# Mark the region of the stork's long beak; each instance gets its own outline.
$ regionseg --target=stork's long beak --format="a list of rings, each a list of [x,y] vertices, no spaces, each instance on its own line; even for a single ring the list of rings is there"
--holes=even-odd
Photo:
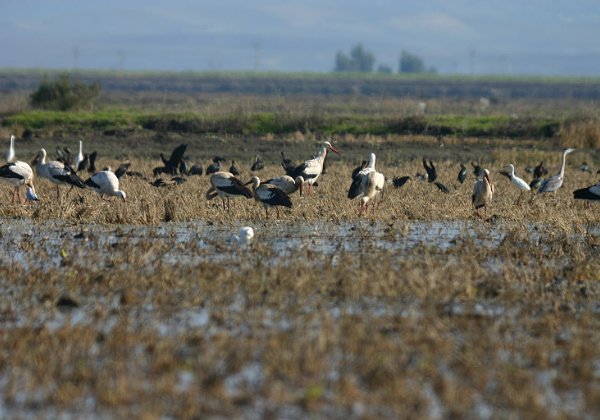
[[[331,145],[330,144],[329,148],[331,151],[339,155],[340,157],[341,155],[341,153]]]

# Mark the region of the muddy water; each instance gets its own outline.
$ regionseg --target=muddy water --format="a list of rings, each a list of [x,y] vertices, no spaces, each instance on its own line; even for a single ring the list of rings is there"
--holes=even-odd
[[[154,226],[117,226],[89,224],[71,225],[58,220],[32,224],[26,220],[4,220],[0,226],[0,246],[5,250],[0,257],[2,264],[19,265],[26,269],[49,269],[59,267],[64,257],[69,257],[75,265],[80,264],[80,256],[90,256],[100,266],[109,263],[119,252],[123,253],[140,244],[159,243],[171,249],[159,255],[148,255],[149,259],[161,258],[164,264],[184,264],[195,265],[204,261],[220,261],[239,260],[240,251],[248,255],[254,247],[266,248],[273,264],[286,264],[297,255],[311,254],[312,258],[306,263],[317,262],[324,257],[330,257],[339,252],[358,253],[365,249],[400,252],[410,250],[418,246],[445,251],[461,241],[470,240],[477,241],[479,246],[496,247],[506,235],[507,229],[501,226],[483,226],[479,223],[458,221],[442,222],[414,222],[395,225],[363,221],[337,223],[323,222],[254,224],[255,237],[251,244],[240,244],[235,237],[241,225],[217,226],[202,222],[171,223]],[[531,227],[531,236],[535,237],[536,229]]]

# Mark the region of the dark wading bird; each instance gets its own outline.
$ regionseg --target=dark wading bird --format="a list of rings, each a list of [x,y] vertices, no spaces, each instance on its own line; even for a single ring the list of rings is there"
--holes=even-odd
[[[587,187],[576,190],[573,193],[575,199],[592,200],[600,200],[600,182],[596,184],[588,187]]]
[[[481,166],[476,162],[471,162],[471,164],[473,168],[473,175],[477,178],[479,178],[483,176],[483,170]]]
[[[437,181],[435,181],[434,184],[441,192],[446,193],[450,193],[450,192],[449,188],[442,183]]]
[[[179,164],[178,171],[179,169],[179,174],[185,176],[189,176],[190,174],[190,172],[187,161],[183,159],[182,159]]]
[[[247,198],[252,198],[254,193],[237,178],[231,173],[223,171],[219,171],[211,175],[210,181],[211,183],[211,188],[207,191],[206,196],[208,200],[211,200],[217,196],[221,197],[223,201],[223,208],[225,211],[225,198],[227,198],[227,210],[230,211],[230,197],[243,196]]]
[[[356,179],[357,176],[360,171],[361,171],[367,166],[368,162],[367,160],[362,160],[361,164],[354,169],[353,169],[351,177],[353,180]]]
[[[242,174],[235,162],[236,161],[232,160],[231,163],[229,170],[230,173],[237,177],[242,177]]]
[[[286,175],[290,175],[296,169],[297,165],[290,159],[285,157],[284,153],[285,152],[281,151],[281,155],[282,159],[281,165],[284,170],[286,173]]]
[[[255,158],[255,160],[251,167],[251,171],[255,172],[258,171],[262,170],[264,168],[265,164],[262,158],[258,155],[256,155]]]
[[[195,163],[190,169],[189,174],[192,175],[202,175],[203,173],[203,168],[201,163]]]
[[[244,185],[252,185],[253,194],[256,201],[262,204],[265,210],[266,217],[268,218],[268,208],[272,207],[276,207],[277,218],[279,218],[279,208],[280,206],[292,208],[292,203],[290,197],[284,192],[275,186],[270,184],[261,184],[259,177],[254,176]]]
[[[87,169],[88,171],[88,173],[92,173],[93,174],[97,172],[95,165],[95,163],[97,156],[97,151],[95,151],[90,154],[89,155],[89,165]]]
[[[131,161],[127,161],[120,164],[120,166],[114,171],[114,175],[119,179],[124,175],[126,174],[129,169],[131,165]]]
[[[461,161],[460,166],[461,168],[459,172],[457,177],[457,181],[463,184],[466,179],[467,175],[467,169],[463,163]]]
[[[585,172],[587,172],[591,174],[592,172],[587,162],[583,162],[580,166],[580,171]]]
[[[479,209],[483,207],[485,212],[485,216],[487,217],[487,208],[491,201],[493,197],[494,187],[490,180],[489,175],[489,171],[486,169],[482,169],[483,176],[475,182],[472,197],[472,202],[477,212],[477,216],[481,218],[480,210]]]
[[[539,189],[539,193],[551,192],[555,192],[562,186],[564,178],[564,174],[566,161],[566,155],[573,152],[576,149],[568,148],[563,151],[562,158],[562,162],[560,170],[558,173],[542,182],[542,184]]]
[[[31,190],[36,200],[35,189],[33,185],[33,172],[29,164],[19,161],[8,163],[0,167],[0,180],[15,187],[12,193],[12,198],[11,203],[15,203],[17,199],[21,205],[22,201],[19,192],[20,186],[25,185],[28,187],[28,191]]]
[[[423,158],[422,162],[427,174],[427,181],[431,183],[435,181],[437,178],[437,172],[435,167],[432,161],[430,159],[428,165],[427,162],[425,158]]]
[[[315,185],[317,180],[322,172],[322,166],[328,151],[329,150],[339,155],[341,155],[339,151],[332,146],[330,142],[326,141],[323,144],[316,157],[308,160],[298,166],[290,176],[295,179],[300,175],[304,181],[301,190],[302,194],[304,189],[304,184],[308,184],[307,192],[312,191],[312,186]]]
[[[187,144],[181,144],[175,148],[171,154],[170,158],[167,160],[161,152],[160,156],[164,166],[162,167],[157,167],[152,170],[155,176],[159,175],[161,173],[165,173],[171,175],[176,175],[178,171],[180,162],[187,148]]]
[[[411,178],[410,176],[404,176],[400,177],[395,177],[392,182],[395,188],[400,188],[406,184]]]
[[[541,161],[534,169],[533,171],[533,175],[534,179],[542,178],[548,174],[548,170],[543,166],[544,162],[545,161]]]
[[[77,168],[73,168],[77,171],[75,172],[80,172],[84,171],[88,169],[90,165],[90,161],[89,154],[84,154],[83,160],[78,164]]]
[[[213,157],[211,165],[208,166],[206,170],[206,175],[210,175],[220,171],[221,169],[221,162],[225,162],[226,160],[225,158],[218,156],[214,156],[216,157]]]

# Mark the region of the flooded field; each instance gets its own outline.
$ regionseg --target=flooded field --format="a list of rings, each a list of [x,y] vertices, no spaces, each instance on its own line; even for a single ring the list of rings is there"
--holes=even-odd
[[[145,225],[78,223],[57,219],[44,221],[4,218],[0,226],[2,268],[0,386],[4,398],[0,410],[2,417],[36,417],[40,415],[176,417],[200,416],[286,417],[465,417],[486,418],[524,416],[593,418],[600,408],[600,307],[598,283],[600,224],[591,223],[575,230],[541,223],[525,224],[499,220],[409,221],[360,220],[264,221],[251,218],[244,223],[200,220]],[[253,226],[256,235],[251,243],[238,243],[235,236],[242,225]]]

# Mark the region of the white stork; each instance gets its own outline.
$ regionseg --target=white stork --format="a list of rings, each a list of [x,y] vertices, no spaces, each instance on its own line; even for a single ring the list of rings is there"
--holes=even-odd
[[[375,167],[376,159],[376,154],[370,153],[368,162],[365,167],[356,173],[348,193],[348,198],[353,199],[357,197],[361,197],[359,204],[359,214],[366,212],[370,201],[371,203],[382,191],[385,184],[385,179],[384,175],[376,171]]]
[[[474,183],[472,198],[472,202],[477,212],[478,217],[482,218],[481,217],[479,209],[484,206],[485,215],[487,216],[487,206],[491,203],[493,196],[494,191],[494,187],[490,180],[489,175],[489,171],[484,168],[482,177]]]
[[[211,183],[211,188],[207,191],[206,196],[209,201],[217,196],[221,196],[223,203],[223,208],[225,211],[225,198],[227,198],[227,210],[230,211],[230,197],[241,196],[248,198],[252,198],[253,196],[252,191],[244,185],[242,181],[235,177],[232,173],[224,171],[217,171],[211,175],[210,181]]]
[[[85,186],[92,188],[103,198],[103,195],[120,197],[124,202],[126,199],[126,193],[119,189],[119,181],[116,175],[111,170],[103,170],[93,175],[84,182]]]
[[[574,151],[574,148],[568,148],[563,151],[561,168],[559,172],[553,176],[544,181],[543,182],[539,189],[539,193],[550,192],[555,192],[562,186],[564,178],[564,174],[566,161],[566,155]]]
[[[57,161],[50,161],[46,162],[46,152],[44,148],[41,148],[33,162],[34,163],[37,176],[44,178],[55,184],[57,193],[57,199],[60,195],[59,188],[59,184],[66,184],[71,185],[71,188],[75,186],[79,188],[85,188],[84,182],[76,175],[72,169],[61,162]]]
[[[262,184],[266,184],[273,185],[289,195],[299,190],[304,180],[301,176],[297,176],[295,179],[288,175],[278,176],[279,177],[272,178],[262,183]]]
[[[292,202],[287,194],[275,186],[270,184],[261,184],[259,177],[253,176],[245,185],[252,184],[254,196],[255,200],[263,204],[266,216],[268,219],[268,207],[275,207],[277,212],[277,218],[279,218],[279,206],[282,206],[292,208]]]
[[[336,154],[341,155],[339,151],[332,146],[330,142],[325,141],[315,158],[306,161],[300,165],[290,174],[292,178],[296,179],[300,175],[304,181],[301,187],[301,195],[304,188],[304,184],[308,184],[307,192],[312,191],[312,187],[323,171],[323,163],[325,160],[328,150],[330,150]]]
[[[0,180],[12,185],[16,188],[13,191],[11,203],[14,203],[16,198],[22,204],[21,198],[19,194],[19,189],[21,185],[26,185],[33,193],[35,196],[35,189],[33,185],[33,172],[29,164],[21,161],[17,161],[12,163],[8,163],[0,167]]]

